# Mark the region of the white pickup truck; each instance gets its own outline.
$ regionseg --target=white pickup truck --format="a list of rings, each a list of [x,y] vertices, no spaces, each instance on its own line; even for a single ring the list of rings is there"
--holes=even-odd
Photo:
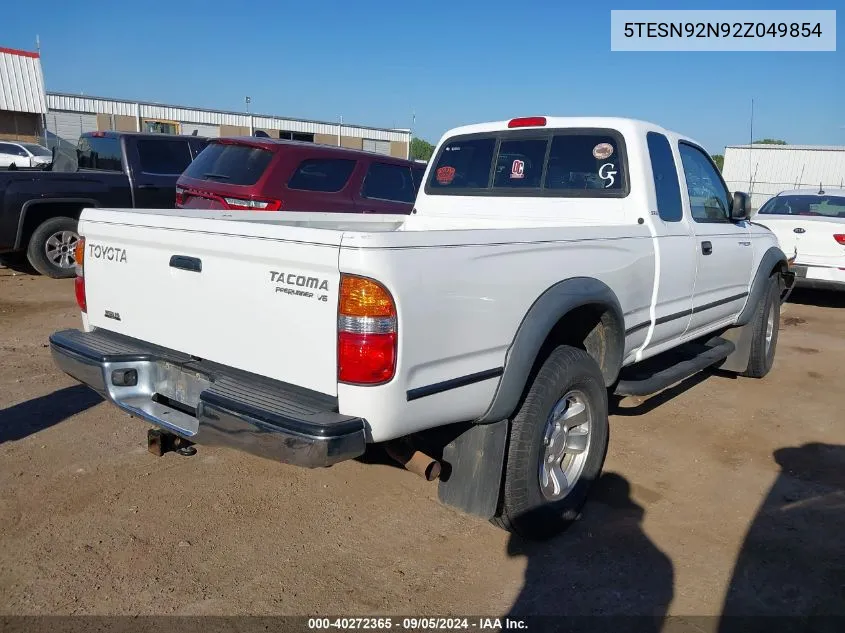
[[[770,230],[748,223],[748,196],[729,192],[708,154],[694,141],[652,124],[628,119],[529,117],[453,129],[439,141],[411,216],[178,210],[86,209],[81,215],[76,294],[83,313],[83,329],[57,332],[49,339],[57,366],[124,410],[189,443],[226,445],[286,463],[314,468],[361,456],[368,444],[385,442],[400,457],[436,434],[443,439],[440,452],[428,449],[440,470],[439,499],[533,539],[562,531],[577,516],[604,462],[608,439],[608,394],[647,396],[712,365],[760,378],[771,369],[776,346],[782,291],[792,284],[787,259]]]

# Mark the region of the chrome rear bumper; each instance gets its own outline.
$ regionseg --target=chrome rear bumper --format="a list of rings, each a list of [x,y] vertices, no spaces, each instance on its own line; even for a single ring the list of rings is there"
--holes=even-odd
[[[338,414],[336,398],[205,361],[103,330],[88,332],[65,330],[54,333],[49,339],[55,364],[64,372],[92,388],[125,411],[195,443],[227,446],[277,461],[307,467],[327,466],[363,454],[366,445],[364,419]],[[137,376],[133,384],[121,386],[121,373]]]

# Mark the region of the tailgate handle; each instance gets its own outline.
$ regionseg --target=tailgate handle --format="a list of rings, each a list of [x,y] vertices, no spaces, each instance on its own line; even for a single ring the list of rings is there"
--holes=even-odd
[[[172,255],[169,264],[171,267],[194,272],[202,272],[202,261],[198,258],[179,255]]]

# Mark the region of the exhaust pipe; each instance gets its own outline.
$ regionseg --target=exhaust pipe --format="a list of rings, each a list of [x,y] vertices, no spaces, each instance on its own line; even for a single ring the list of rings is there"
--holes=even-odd
[[[441,465],[439,461],[424,453],[414,449],[408,441],[400,440],[386,443],[385,448],[389,456],[409,471],[423,478],[428,481],[433,481],[439,478],[441,473]]]

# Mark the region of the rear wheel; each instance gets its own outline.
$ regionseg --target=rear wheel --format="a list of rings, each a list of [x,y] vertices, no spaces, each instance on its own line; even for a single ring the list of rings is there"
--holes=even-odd
[[[74,250],[79,239],[78,230],[78,221],[72,218],[64,217],[49,218],[36,228],[30,239],[27,250],[27,259],[35,270],[41,274],[53,278],[60,278],[73,277],[75,273],[75,261]]]
[[[776,273],[768,279],[766,290],[752,318],[752,341],[748,367],[742,375],[750,377],[761,378],[768,374],[773,364],[778,340],[780,313],[780,284],[779,277]]]
[[[500,514],[492,521],[503,528],[530,539],[544,539],[563,531],[577,519],[593,483],[601,472],[608,444],[608,416],[607,393],[601,371],[596,362],[584,350],[561,345],[551,352],[529,387],[523,403],[511,423]]]

